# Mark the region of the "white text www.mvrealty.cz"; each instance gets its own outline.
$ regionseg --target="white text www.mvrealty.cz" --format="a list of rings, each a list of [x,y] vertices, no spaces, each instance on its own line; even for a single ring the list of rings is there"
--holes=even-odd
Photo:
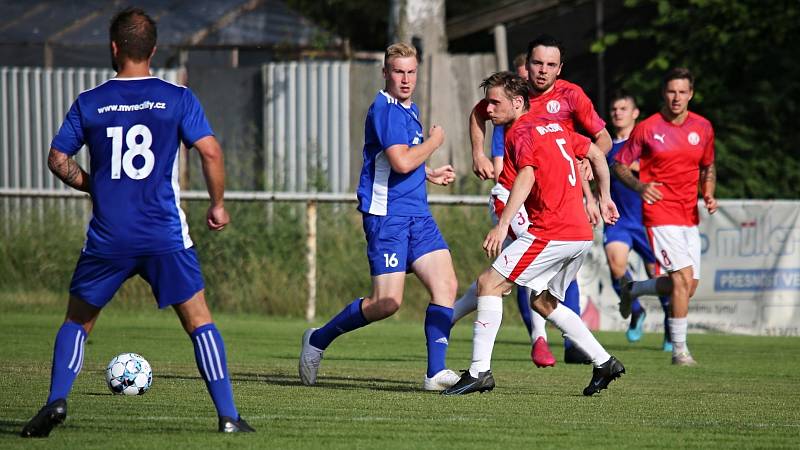
[[[107,112],[124,112],[145,110],[158,109],[166,109],[166,102],[154,102],[148,100],[138,104],[128,105],[117,104],[104,106],[97,109],[98,115]]]

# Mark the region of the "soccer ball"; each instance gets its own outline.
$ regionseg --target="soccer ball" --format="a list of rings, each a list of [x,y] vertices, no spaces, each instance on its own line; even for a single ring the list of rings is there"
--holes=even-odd
[[[111,360],[107,367],[106,374],[106,379],[108,387],[114,394],[135,395],[142,395],[149,389],[152,383],[152,370],[150,364],[141,356],[135,353],[122,353]]]

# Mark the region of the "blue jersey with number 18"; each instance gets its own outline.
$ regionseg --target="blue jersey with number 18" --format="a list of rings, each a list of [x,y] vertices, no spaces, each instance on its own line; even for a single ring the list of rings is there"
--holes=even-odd
[[[50,147],[69,155],[77,153],[85,143],[90,154],[91,194],[93,209],[84,250],[88,254],[109,258],[164,254],[182,250],[192,246],[185,215],[180,207],[180,193],[178,181],[178,154],[180,140],[189,148],[199,139],[213,134],[200,103],[190,90],[153,77],[111,79],[93,89],[81,93],[73,104]]]

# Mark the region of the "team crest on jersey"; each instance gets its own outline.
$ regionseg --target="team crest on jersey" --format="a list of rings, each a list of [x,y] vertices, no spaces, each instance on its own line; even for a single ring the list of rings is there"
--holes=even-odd
[[[559,112],[560,110],[560,102],[559,102],[555,100],[551,100],[546,104],[546,108],[549,113],[554,114]]]
[[[697,145],[700,141],[700,139],[699,134],[693,131],[688,136],[688,142],[692,145]]]

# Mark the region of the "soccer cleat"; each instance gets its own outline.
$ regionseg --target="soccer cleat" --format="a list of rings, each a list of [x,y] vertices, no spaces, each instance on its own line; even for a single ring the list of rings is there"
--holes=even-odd
[[[671,341],[665,340],[664,339],[662,346],[662,350],[665,352],[672,352],[673,350],[673,345]]]
[[[680,353],[672,355],[672,364],[679,366],[696,366],[697,362],[693,358],[690,353],[686,352],[682,352]]]
[[[621,362],[614,357],[612,355],[609,360],[599,366],[593,368],[593,373],[592,378],[588,386],[583,391],[583,395],[588,396],[598,393],[602,390],[607,388],[611,381],[619,377],[625,373],[625,369]]]
[[[223,416],[219,418],[219,424],[218,431],[224,433],[247,432],[255,432],[255,429],[250,426],[241,416],[237,420],[233,420],[231,417]]]
[[[453,386],[459,381],[460,377],[454,371],[447,369],[443,369],[430,378],[426,376],[424,380],[423,389],[427,391],[442,391]]]
[[[442,391],[441,395],[464,395],[476,392],[482,393],[486,391],[490,391],[494,389],[495,383],[491,370],[479,373],[477,378],[471,376],[469,370],[465,370],[462,374],[460,378],[456,384],[446,390]]]
[[[47,437],[55,426],[65,422],[67,411],[67,404],[65,399],[58,399],[43,407],[39,411],[23,428],[21,432],[21,437]]]
[[[300,377],[304,385],[315,385],[317,374],[323,355],[323,351],[316,348],[310,344],[309,340],[316,328],[310,328],[305,331],[303,335],[298,367]]]
[[[549,348],[547,341],[541,336],[536,339],[531,350],[531,360],[538,368],[551,367],[555,366],[556,361],[552,353]]]
[[[631,291],[633,285],[633,281],[626,275],[621,279],[620,284],[620,294],[619,311],[622,317],[626,320],[631,314],[631,310],[633,298]]]
[[[646,313],[643,309],[642,311],[632,322],[633,327],[629,327],[626,333],[626,337],[629,342],[634,343],[640,341],[642,337],[643,333],[643,326],[646,317]]]
[[[589,364],[592,362],[591,359],[575,346],[565,347],[564,358],[564,362],[567,364]]]

